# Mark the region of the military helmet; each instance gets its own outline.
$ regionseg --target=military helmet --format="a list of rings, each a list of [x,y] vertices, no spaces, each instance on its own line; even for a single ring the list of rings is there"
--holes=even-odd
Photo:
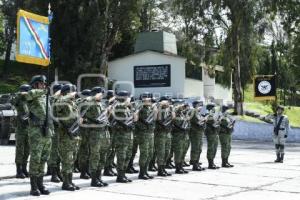
[[[61,89],[63,85],[61,84],[54,84],[52,88],[54,95],[57,91],[61,90]]]
[[[202,106],[203,106],[203,101],[199,100],[194,100],[192,104],[194,108],[199,104]]]
[[[116,97],[117,98],[126,98],[130,96],[128,95],[130,95],[128,91],[124,90],[117,92]]]
[[[42,75],[37,75],[33,76],[30,82],[30,84],[31,86],[39,82],[44,83],[46,83],[46,76]]]
[[[86,96],[91,96],[91,90],[89,89],[85,89],[81,91],[81,95],[85,96],[88,97]]]
[[[24,84],[20,86],[19,89],[20,92],[29,92],[27,91],[31,90],[31,86],[27,84]]]
[[[209,110],[213,109],[215,107],[215,103],[211,103],[213,102],[209,103],[206,105],[206,109]]]
[[[141,94],[140,97],[141,100],[146,99],[152,99],[153,97],[152,93],[148,92],[145,92]]]
[[[283,111],[285,110],[284,106],[280,105],[278,105],[276,109],[277,112],[279,109]]]
[[[169,96],[165,95],[163,96],[159,99],[160,103],[162,101],[170,101],[171,100]]]
[[[112,98],[114,95],[114,90],[107,90],[106,96],[108,100],[109,99]]]
[[[61,93],[64,95],[69,93],[77,91],[76,90],[76,86],[72,84],[67,84],[63,85],[61,89]]]
[[[91,93],[92,97],[93,96],[99,93],[103,93],[101,94],[105,93],[105,89],[102,87],[97,86],[97,87],[92,88]]]
[[[229,108],[230,107],[226,104],[222,105],[221,109],[223,113],[227,111]]]

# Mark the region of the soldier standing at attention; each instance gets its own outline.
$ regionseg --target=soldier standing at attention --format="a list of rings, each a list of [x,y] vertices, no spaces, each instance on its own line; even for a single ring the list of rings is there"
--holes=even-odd
[[[288,136],[289,131],[290,127],[288,117],[282,113],[284,113],[284,107],[280,105],[279,105],[276,110],[276,114],[269,116],[266,117],[273,122],[274,129],[273,132],[273,141],[275,145],[276,155],[276,160],[273,162],[279,163],[283,163],[285,152],[285,143]]]
[[[53,122],[54,126],[54,130],[52,138],[52,145],[51,150],[50,157],[47,163],[48,167],[48,170],[51,175],[51,182],[55,182],[58,183],[63,180],[62,179],[62,178],[60,170],[60,161],[58,149],[58,134],[57,134],[59,126],[57,121],[54,120]],[[53,94],[50,99],[51,105],[55,104],[55,103],[60,97],[60,91],[62,87],[62,85],[60,84],[57,84],[53,85]]]
[[[132,152],[133,134],[134,122],[136,119],[136,117],[129,107],[129,93],[126,91],[119,91],[116,96],[117,103],[112,109],[112,114],[116,123],[114,127],[115,130],[114,135],[116,143],[117,170],[118,175],[116,181],[117,182],[124,183],[133,182],[125,176],[125,172],[129,162],[130,157]]]
[[[164,96],[160,98],[160,105],[158,109],[155,138],[155,146],[157,159],[158,171],[158,176],[170,176],[172,175],[165,170],[166,163],[170,153],[171,149],[171,139],[172,121],[175,117],[175,115],[170,106],[169,103],[170,100],[168,96]]]
[[[80,129],[80,134],[81,138],[79,146],[78,155],[78,163],[80,171],[80,179],[88,179],[90,178],[89,167],[90,147],[88,143],[88,133],[89,129],[86,128],[81,126]],[[91,97],[91,90],[89,89],[85,89],[80,93],[80,97],[77,101],[77,105],[79,106],[79,111],[82,112],[86,109],[85,103],[87,102],[87,99],[90,95]]]
[[[46,88],[46,77],[42,75],[37,75],[32,78],[30,84],[33,89],[28,92],[24,92],[28,107],[29,111],[29,125],[28,134],[30,154],[30,164],[29,169],[31,188],[30,194],[34,196],[39,196],[40,194],[47,195],[50,193],[43,185],[43,180],[45,164],[49,158],[51,147],[52,125],[53,127],[52,119],[47,116],[46,107],[46,102],[47,100],[46,95],[48,91]]]
[[[218,124],[219,119],[216,119],[215,116],[215,105],[214,103],[210,103],[206,105],[206,106],[207,111],[209,112],[207,117],[205,129],[205,133],[207,140],[207,154],[208,164],[208,169],[218,169],[219,167],[214,164],[214,159],[216,155],[218,146],[218,133],[219,129]]]
[[[154,137],[155,121],[157,113],[156,109],[152,106],[152,102],[151,101],[152,97],[151,93],[146,92],[141,95],[142,102],[143,100],[143,105],[141,109],[139,110],[138,115],[138,120],[136,124],[135,129],[139,147],[140,153],[139,161],[140,171],[138,178],[141,179],[146,180],[154,178],[148,174],[148,168],[150,161],[153,156],[154,146]]]
[[[79,137],[79,131],[78,108],[76,104],[75,105],[76,87],[71,84],[67,84],[62,87],[61,92],[61,96],[54,105],[55,112],[55,116],[59,123],[59,127],[58,131],[59,137],[59,146],[58,144],[60,158],[62,163],[62,171],[63,179],[62,190],[73,191],[81,189],[73,183],[72,180],[75,158],[76,152],[78,151]]]
[[[230,108],[226,105],[223,105],[222,108],[222,116],[220,120],[219,141],[220,139],[221,149],[222,167],[228,168],[230,167],[234,167],[234,165],[232,165],[228,162],[229,154],[230,156],[231,146],[232,137],[233,127],[235,122],[229,115],[227,111]]]
[[[25,85],[21,85],[19,89],[19,93],[17,93],[15,98],[13,99],[13,103],[16,109],[18,114],[16,122],[17,122],[16,137],[16,152],[15,157],[16,169],[17,173],[16,174],[16,178],[22,178],[22,179],[29,176],[27,169],[27,162],[29,155],[28,133],[28,120],[29,112],[26,100],[24,94],[21,93],[25,92],[29,92],[31,88],[30,85],[24,84]]]
[[[175,110],[175,118],[173,124],[173,130],[174,144],[174,154],[175,166],[176,168],[175,173],[178,174],[189,173],[183,168],[185,148],[186,143],[189,139],[189,135],[188,134],[190,127],[190,120],[188,114],[188,104],[184,103],[182,102]]]
[[[91,181],[91,187],[101,187],[108,186],[108,184],[102,181],[101,176],[105,165],[107,154],[109,150],[110,144],[110,137],[108,129],[108,124],[109,106],[106,110],[104,105],[101,102],[103,95],[105,92],[104,88],[100,87],[94,87],[91,91],[92,97],[87,98],[88,105],[87,106],[87,110],[83,118],[84,120],[84,124],[88,130],[86,132],[88,135],[88,142],[90,149],[90,164],[89,164],[91,175],[92,180]]]
[[[191,128],[189,134],[191,145],[190,163],[193,167],[192,170],[195,171],[201,171],[205,169],[200,166],[200,156],[202,151],[203,137],[204,130],[205,120],[204,116],[202,114],[203,102],[198,100],[197,100],[193,102],[193,106],[191,124]]]
[[[114,122],[113,117],[111,114],[109,118],[110,124],[110,125],[108,128],[110,135],[110,146],[108,154],[107,152],[107,157],[103,175],[106,176],[116,176],[118,175],[114,172],[113,167],[115,166],[114,161],[115,156],[116,152],[116,143],[114,135],[115,130],[114,129]],[[115,98],[114,91],[115,90],[108,90],[106,96],[106,105],[109,106],[113,107],[116,102],[117,102]]]

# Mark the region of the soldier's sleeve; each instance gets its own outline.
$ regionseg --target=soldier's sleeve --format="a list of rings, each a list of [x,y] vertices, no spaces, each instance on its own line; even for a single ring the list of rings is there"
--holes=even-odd
[[[288,136],[290,130],[290,126],[288,117],[285,117],[286,120],[285,121],[286,136]]]
[[[47,94],[47,90],[39,89],[33,89],[35,90],[30,90],[28,93],[24,94],[27,101],[30,101],[39,97],[43,95],[46,95]]]

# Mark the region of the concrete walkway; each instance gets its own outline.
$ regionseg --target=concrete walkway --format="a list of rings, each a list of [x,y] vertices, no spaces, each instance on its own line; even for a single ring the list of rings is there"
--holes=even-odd
[[[253,200],[267,199],[274,200],[300,200],[300,145],[295,143],[289,143],[287,147],[286,160],[283,164],[273,163],[274,157],[273,145],[270,143],[265,143],[234,141],[232,152],[231,161],[236,167],[228,169],[222,168],[218,170],[207,170],[203,172],[191,172],[185,175],[175,175],[165,178],[158,178],[148,181],[142,181],[137,179],[137,175],[131,175],[130,178],[134,179],[133,183],[125,184],[115,183],[115,178],[105,177],[102,179],[111,184],[105,188],[93,188],[89,187],[89,181],[78,179],[78,174],[75,174],[75,183],[82,187],[81,191],[71,192],[65,192],[60,189],[61,184],[52,183],[48,182],[49,177],[46,178],[46,185],[52,192],[50,196],[38,197],[44,199],[58,200],[73,199],[102,199],[124,199],[128,200],[133,199],[193,199],[232,200],[246,199]],[[29,196],[29,180],[11,179],[0,180],[0,200],[11,199],[36,199],[33,197]],[[14,146],[0,146],[0,169],[1,175],[14,175],[13,155]],[[218,152],[217,164],[220,164],[220,150]],[[206,160],[202,157],[203,166],[207,166]],[[203,156],[206,152],[206,145],[204,148]],[[189,160],[187,156],[186,160]]]

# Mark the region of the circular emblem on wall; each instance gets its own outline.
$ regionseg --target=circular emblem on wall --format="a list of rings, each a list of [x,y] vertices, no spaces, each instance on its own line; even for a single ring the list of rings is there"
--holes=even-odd
[[[272,88],[272,86],[270,82],[266,81],[261,81],[258,85],[258,91],[262,94],[266,94],[270,93],[270,92]]]

